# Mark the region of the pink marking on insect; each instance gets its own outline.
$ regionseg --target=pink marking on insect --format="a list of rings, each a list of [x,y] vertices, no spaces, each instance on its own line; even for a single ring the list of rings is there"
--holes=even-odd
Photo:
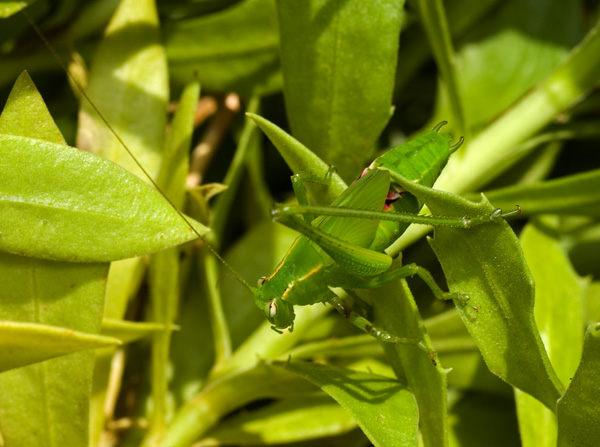
[[[388,193],[385,200],[384,207],[384,211],[391,209],[392,205],[397,201],[401,199],[402,199],[404,192],[396,189],[392,187]]]

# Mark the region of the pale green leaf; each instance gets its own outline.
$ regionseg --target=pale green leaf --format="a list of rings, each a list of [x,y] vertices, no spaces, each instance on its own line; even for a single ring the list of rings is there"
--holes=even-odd
[[[54,326],[42,325],[41,324],[0,321],[0,372],[39,362],[63,355],[88,349],[93,349],[111,345],[121,344],[117,338],[95,335]]]
[[[58,144],[66,145],[65,140],[53,120],[43,100],[28,73],[24,71],[15,82],[5,106],[0,117],[0,134],[7,134],[17,136],[22,136],[39,139]],[[37,123],[33,127],[31,123]]]
[[[584,283],[574,271],[557,236],[557,227],[555,219],[545,218],[528,224],[521,234],[523,250],[536,283],[535,304],[535,312],[536,322],[550,359],[563,385],[567,386],[578,365],[583,345],[583,305]],[[556,443],[556,418],[554,414],[530,396],[518,391],[516,397],[520,429],[523,446],[536,447],[554,447]]]
[[[27,447],[32,446],[46,447],[87,445],[89,420],[88,415],[94,359],[94,351],[89,349],[0,373],[0,431],[7,446]],[[4,254],[0,254],[0,276],[3,280],[3,286],[0,290],[0,320],[49,326],[67,331],[89,334],[88,338],[99,332],[102,319],[104,296],[108,264],[78,264],[47,261]],[[22,348],[23,353],[49,348],[45,341],[22,338],[18,342],[30,345]],[[54,329],[51,334],[46,330],[45,338],[56,340],[58,329]],[[62,334],[63,343],[68,346],[68,335]]]
[[[255,114],[248,114],[268,137],[294,174],[302,176],[309,180],[313,178],[317,181],[306,181],[306,188],[310,199],[317,204],[328,205],[346,189],[347,185],[337,173],[324,161],[317,155],[293,137],[271,122]]]
[[[600,368],[600,324],[593,324],[588,327],[585,338],[581,362],[564,395],[559,401],[557,414],[558,422],[558,447],[589,447],[596,446],[600,437],[600,407],[598,403],[600,399],[600,389],[598,385],[598,372]]]
[[[86,91],[94,105],[127,146],[136,159],[153,178],[159,172],[166,124],[166,107],[169,94],[166,57],[160,39],[157,14],[153,0],[126,0],[121,2],[106,30],[104,38],[93,61]],[[78,147],[100,155],[123,166],[146,181],[145,176],[111,131],[86,100],[82,98],[77,140]]]
[[[1,194],[2,235],[0,239],[0,248],[4,251],[48,259],[87,262],[102,262],[142,255],[185,242],[196,237],[177,212],[151,187],[120,167],[94,155],[63,146],[27,138],[0,135],[0,176],[3,180]],[[196,229],[202,234],[206,234],[206,228],[196,223]]]
[[[23,1],[4,1],[0,3],[0,18],[6,18],[12,16],[20,11],[25,8],[36,0],[25,0]]]

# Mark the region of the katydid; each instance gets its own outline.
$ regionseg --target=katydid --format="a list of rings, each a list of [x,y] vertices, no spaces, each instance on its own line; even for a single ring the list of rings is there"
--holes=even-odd
[[[461,146],[463,139],[452,145],[450,135],[438,132],[446,122],[442,122],[418,138],[388,151],[377,159],[328,207],[309,206],[305,197],[299,197],[299,206],[276,206],[273,211],[273,219],[302,233],[295,241],[273,274],[260,280],[258,289],[254,289],[255,304],[264,311],[274,330],[293,329],[295,305],[310,305],[321,302],[330,304],[353,324],[383,342],[400,343],[416,343],[412,340],[402,339],[376,327],[363,317],[350,310],[344,301],[329,288],[336,287],[351,289],[375,288],[398,279],[419,275],[438,298],[466,301],[469,297],[442,291],[428,271],[414,264],[402,266],[383,251],[401,235],[411,222],[467,228],[515,213],[502,214],[500,209],[488,216],[449,218],[416,215],[422,206],[417,197],[406,192],[402,185],[413,181],[430,188],[447,162],[450,155]]]

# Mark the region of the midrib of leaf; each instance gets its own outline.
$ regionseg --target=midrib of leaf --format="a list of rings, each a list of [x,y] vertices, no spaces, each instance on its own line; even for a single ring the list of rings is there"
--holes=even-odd
[[[326,147],[329,147],[332,139],[333,125],[333,121],[336,117],[335,111],[336,105],[338,78],[336,75],[338,64],[338,57],[340,44],[339,33],[339,14],[335,14],[332,23],[332,27],[335,33],[335,43],[332,61],[332,72],[330,90],[329,89],[330,96],[329,101],[328,116],[326,120],[327,124],[327,143]],[[335,2],[339,5],[340,1],[339,0]]]
[[[45,421],[43,427],[50,446],[56,446],[56,438],[54,432],[51,428],[55,426],[51,419],[52,411],[48,396],[48,390],[50,386],[48,382],[48,362],[41,362],[35,365],[31,365],[30,368],[35,368],[38,378],[39,387],[42,399],[43,416]],[[33,305],[34,314],[33,317],[34,322],[40,324],[46,324],[41,315],[40,302],[39,298],[40,294],[40,289],[36,274],[37,269],[30,264],[29,265],[30,291],[30,295]]]
[[[178,55],[176,59],[178,63],[189,60],[196,62],[220,60],[227,59],[231,57],[248,56],[270,52],[278,48],[279,39],[271,38],[261,44],[252,45],[247,48],[242,47],[238,47],[230,51],[208,52],[204,53],[201,55],[191,54],[187,57]]]

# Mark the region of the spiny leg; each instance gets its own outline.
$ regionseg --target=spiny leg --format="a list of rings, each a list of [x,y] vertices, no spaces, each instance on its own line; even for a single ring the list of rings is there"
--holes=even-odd
[[[344,300],[334,293],[332,291],[325,301],[331,305],[351,323],[359,329],[372,336],[381,342],[397,344],[409,344],[414,345],[425,351],[430,356],[432,355],[431,350],[425,346],[421,340],[399,337],[391,334],[385,330],[376,326],[367,319],[352,311],[349,305]]]

